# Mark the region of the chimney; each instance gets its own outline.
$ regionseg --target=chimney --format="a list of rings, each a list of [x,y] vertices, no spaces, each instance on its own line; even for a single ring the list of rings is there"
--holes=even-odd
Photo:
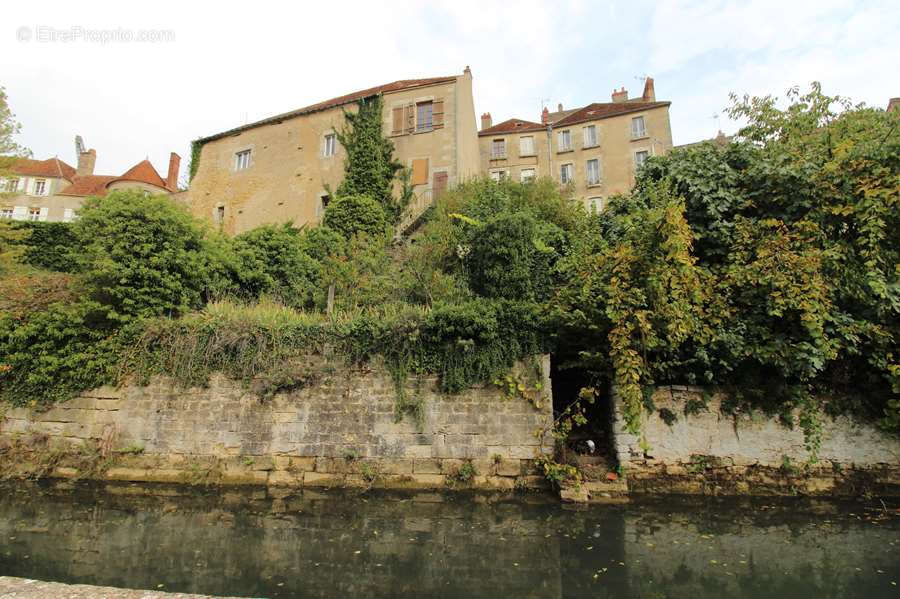
[[[623,86],[620,90],[613,90],[611,97],[613,103],[622,103],[628,101],[628,93]]]
[[[481,115],[481,130],[489,129],[492,125],[492,119],[491,114],[488,112]]]
[[[466,66],[463,73],[465,75],[469,75],[467,76],[471,77],[471,71],[469,65],[466,65]]]
[[[891,112],[895,110],[900,110],[900,98],[891,98],[888,103],[887,112]]]
[[[562,103],[558,103],[558,112],[562,112],[563,110],[563,105]]]
[[[549,111],[547,107],[544,107],[541,116],[541,123],[545,125],[549,123]]]
[[[173,191],[177,189],[178,176],[180,167],[180,157],[177,153],[171,152],[170,157],[167,177],[166,180],[166,187]]]
[[[93,175],[96,159],[96,152],[94,148],[86,151],[82,151],[78,154],[77,163],[76,176]]]
[[[646,102],[656,102],[654,82],[653,78],[648,76],[646,79],[642,96],[642,100]]]

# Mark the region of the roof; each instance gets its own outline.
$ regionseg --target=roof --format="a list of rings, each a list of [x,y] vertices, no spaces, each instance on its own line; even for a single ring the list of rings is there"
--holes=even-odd
[[[86,175],[84,176],[77,176],[72,184],[60,191],[58,195],[85,196],[95,195],[100,196],[105,195],[107,185],[118,178],[114,176]]]
[[[525,120],[513,118],[488,128],[479,131],[478,135],[482,136],[502,134],[518,132],[537,131],[544,130],[546,126],[540,123],[525,121]]]
[[[571,109],[553,112],[548,112],[547,115],[550,123],[554,123],[559,120],[566,117],[580,109],[575,109]]]
[[[17,174],[24,176],[31,176],[61,178],[71,180],[75,177],[76,171],[73,167],[55,157],[44,160],[36,160],[24,158],[17,159],[10,169]]]
[[[669,106],[672,102],[665,101],[661,102],[645,102],[593,103],[586,106],[573,112],[567,116],[553,123],[555,128],[590,121],[613,117],[625,114],[663,107]]]
[[[125,180],[143,182],[163,188],[167,188],[165,181],[161,177],[149,161],[145,159],[134,166],[119,177],[114,180]]]
[[[351,103],[366,98],[386,93],[401,91],[409,89],[457,81],[455,76],[401,80],[358,91],[270,117],[206,137],[196,140],[203,143],[264,125],[279,122],[286,119]]]

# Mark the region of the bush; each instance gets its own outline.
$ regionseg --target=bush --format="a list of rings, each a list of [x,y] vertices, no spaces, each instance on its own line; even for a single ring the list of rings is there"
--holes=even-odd
[[[13,226],[26,232],[26,237],[19,242],[24,246],[24,252],[21,258],[23,263],[37,267],[60,272],[75,272],[78,268],[77,256],[81,248],[80,244],[71,224],[58,222],[18,222]]]
[[[207,268],[205,230],[184,208],[166,196],[148,196],[142,190],[113,191],[102,198],[88,198],[73,229],[84,250],[79,259],[89,297],[107,308],[109,317],[125,322],[133,318],[163,314],[176,316],[201,305],[209,274]]]
[[[236,277],[241,297],[258,299],[261,295],[269,295],[290,306],[299,307],[311,305],[314,297],[319,288],[320,264],[304,251],[303,233],[289,224],[262,226],[237,236],[233,241],[233,251],[237,260]]]
[[[336,198],[326,209],[324,219],[324,224],[331,229],[340,233],[347,239],[358,233],[379,236],[383,234],[388,224],[384,209],[379,202],[368,196],[360,195],[351,195]]]
[[[327,226],[323,225],[304,231],[301,237],[301,245],[306,254],[315,260],[322,262],[329,256],[338,255],[342,255],[346,252],[347,246],[347,240],[342,234]]]

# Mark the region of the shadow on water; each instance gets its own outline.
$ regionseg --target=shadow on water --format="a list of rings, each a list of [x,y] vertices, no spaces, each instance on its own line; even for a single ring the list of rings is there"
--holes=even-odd
[[[127,485],[67,488],[6,483],[0,487],[0,574],[66,582],[186,592],[259,597],[391,597],[403,594],[418,597],[512,597],[673,598],[875,598],[900,596],[900,526],[896,506],[803,501],[682,499],[569,509],[546,497],[529,494],[499,501],[475,495],[298,493],[278,498],[267,497],[264,491],[200,491],[176,487]]]

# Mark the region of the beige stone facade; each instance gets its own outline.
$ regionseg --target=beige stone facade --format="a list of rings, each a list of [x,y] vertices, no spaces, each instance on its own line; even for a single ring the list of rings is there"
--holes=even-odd
[[[344,125],[344,110],[355,111],[359,100],[381,95],[383,100],[383,132],[394,142],[394,157],[413,170],[415,201],[409,212],[412,219],[426,208],[442,190],[477,175],[479,167],[471,73],[467,67],[463,75],[425,79],[400,81],[347,95],[198,140],[201,147],[199,159],[186,201],[196,216],[218,223],[225,232],[236,234],[267,223],[293,222],[295,226],[320,223],[329,198],[327,190],[336,188],[343,177],[345,153],[333,134]]]
[[[545,108],[540,123],[513,118],[493,126],[490,114],[483,115],[479,139],[481,171],[496,179],[509,177],[517,181],[549,176],[564,186],[570,186],[575,197],[585,202],[586,206],[601,210],[610,196],[629,191],[633,184],[637,168],[647,157],[666,154],[673,147],[669,114],[669,102],[656,101],[653,80],[648,77],[642,97],[629,100],[624,89],[613,93],[612,102],[591,104],[574,110],[564,110],[561,104],[557,112],[551,113]]]

